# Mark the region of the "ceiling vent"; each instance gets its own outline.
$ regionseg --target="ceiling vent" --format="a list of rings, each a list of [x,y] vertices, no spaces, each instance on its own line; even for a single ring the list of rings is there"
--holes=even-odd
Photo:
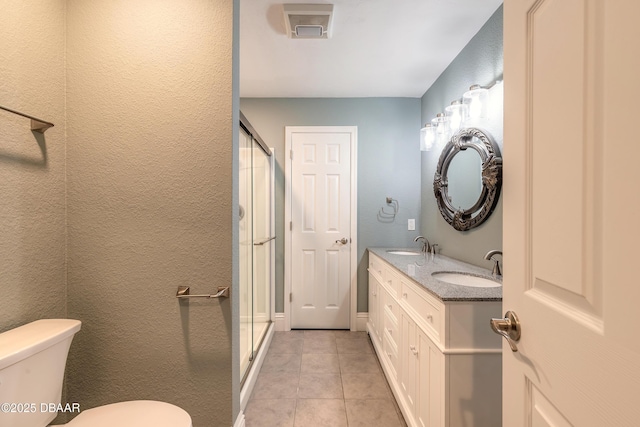
[[[329,4],[284,4],[283,7],[287,34],[289,38],[300,39],[325,39],[330,38],[330,34],[333,10],[333,5]]]

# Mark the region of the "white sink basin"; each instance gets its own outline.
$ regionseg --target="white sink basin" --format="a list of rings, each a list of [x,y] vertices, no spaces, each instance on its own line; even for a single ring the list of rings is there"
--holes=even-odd
[[[423,254],[420,252],[415,251],[399,250],[387,250],[386,252],[390,254],[398,255],[413,256],[417,256]]]
[[[432,277],[444,282],[463,286],[476,287],[498,287],[502,284],[493,280],[478,276],[468,274],[452,272],[432,272]]]

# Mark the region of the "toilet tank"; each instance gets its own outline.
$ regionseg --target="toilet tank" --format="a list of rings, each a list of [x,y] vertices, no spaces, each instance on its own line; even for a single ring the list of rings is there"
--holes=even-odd
[[[7,404],[0,411],[0,426],[23,427],[45,427],[56,417],[56,413],[47,411],[48,407],[42,405],[52,403],[57,405],[61,400],[63,379],[67,356],[74,334],[80,330],[81,321],[69,319],[43,319],[19,327],[0,334],[0,404]]]

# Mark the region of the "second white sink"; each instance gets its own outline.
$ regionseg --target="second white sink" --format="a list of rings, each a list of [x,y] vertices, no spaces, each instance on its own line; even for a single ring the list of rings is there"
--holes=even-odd
[[[474,275],[454,272],[432,272],[432,277],[447,283],[464,286],[475,287],[498,287],[502,284],[490,279]]]

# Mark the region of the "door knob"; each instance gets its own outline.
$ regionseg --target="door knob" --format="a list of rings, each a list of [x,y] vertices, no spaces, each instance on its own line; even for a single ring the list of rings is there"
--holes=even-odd
[[[501,319],[492,318],[490,321],[491,328],[496,333],[503,336],[507,341],[512,351],[517,352],[518,351],[516,343],[521,338],[521,326],[517,315],[512,311],[507,311],[505,314],[505,318]]]
[[[334,241],[336,242],[334,243],[339,243],[343,244],[343,245],[348,243],[348,239],[347,238],[343,238],[339,240]]]

